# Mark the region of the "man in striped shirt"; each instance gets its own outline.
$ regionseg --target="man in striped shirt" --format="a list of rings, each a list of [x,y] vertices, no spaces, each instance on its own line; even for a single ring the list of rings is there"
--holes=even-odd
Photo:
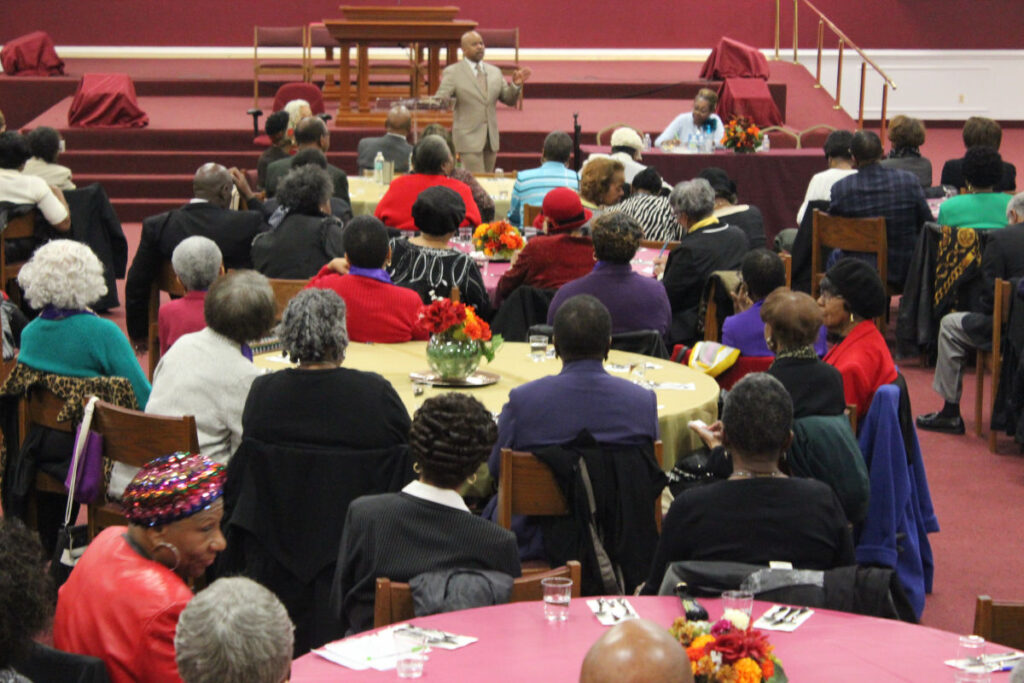
[[[579,184],[576,172],[566,166],[571,158],[573,144],[571,137],[563,131],[554,131],[547,136],[543,146],[541,167],[523,171],[518,174],[511,197],[510,207],[507,218],[510,223],[516,226],[522,226],[523,206],[527,204],[541,206],[545,196],[550,190],[560,187],[568,187],[578,192]]]

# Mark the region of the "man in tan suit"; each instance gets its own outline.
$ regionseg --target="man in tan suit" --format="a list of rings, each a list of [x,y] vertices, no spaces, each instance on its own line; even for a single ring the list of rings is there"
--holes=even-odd
[[[518,69],[513,75],[511,83],[505,82],[499,68],[483,62],[485,45],[479,33],[472,31],[462,35],[461,43],[464,59],[445,68],[442,75],[442,80],[436,95],[440,97],[452,97],[456,99],[452,133],[456,151],[460,156],[464,168],[473,173],[493,171],[499,146],[499,139],[496,118],[496,103],[499,99],[509,106],[514,106],[518,98],[520,89],[532,73],[529,68]]]

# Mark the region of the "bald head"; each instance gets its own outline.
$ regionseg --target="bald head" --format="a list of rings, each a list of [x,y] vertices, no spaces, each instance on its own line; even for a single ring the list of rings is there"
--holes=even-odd
[[[649,620],[637,619],[621,623],[613,627],[594,643],[583,660],[579,683],[643,683],[654,681],[665,683],[693,683],[693,677],[689,661],[684,649],[669,633],[665,628]]]
[[[485,48],[484,42],[480,34],[475,31],[470,31],[462,35],[461,42],[461,47],[465,58],[473,62],[478,62],[483,59]]]
[[[412,119],[410,111],[404,106],[398,105],[389,110],[385,124],[387,132],[405,136],[410,132]]]
[[[202,199],[226,209],[230,202],[233,181],[229,172],[224,166],[214,163],[207,163],[200,167],[195,174],[193,182],[193,191],[196,198]]]

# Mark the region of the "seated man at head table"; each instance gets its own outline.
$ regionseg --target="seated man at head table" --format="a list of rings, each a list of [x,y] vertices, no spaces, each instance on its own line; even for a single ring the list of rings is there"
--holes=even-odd
[[[977,309],[972,311],[949,313],[942,318],[938,338],[938,354],[936,362],[933,388],[943,398],[944,404],[940,411],[916,417],[916,425],[920,429],[958,434],[966,432],[959,406],[962,390],[964,367],[968,350],[983,348],[991,344],[993,323],[994,283],[996,279],[1010,279],[1024,276],[1024,193],[1019,193],[1012,198],[1007,208],[1008,227],[991,232],[982,255],[982,267],[983,283]]]
[[[408,173],[410,166],[410,159],[413,147],[408,143],[407,138],[411,130],[412,120],[411,112],[404,106],[398,105],[390,108],[385,121],[385,135],[378,137],[367,137],[359,140],[357,148],[358,153],[357,164],[360,171],[367,170],[373,170],[377,153],[382,153],[384,161],[394,162],[394,172],[399,173]]]
[[[589,649],[583,661],[579,683],[694,683],[693,673],[686,651],[665,626],[646,619],[634,619],[614,625],[600,637]]]
[[[448,177],[454,165],[454,160],[444,139],[433,134],[421,139],[413,151],[413,173],[394,179],[376,207],[374,215],[387,225],[398,229],[412,231],[416,229],[412,208],[421,192],[430,187],[439,186],[450,188],[461,197],[465,206],[465,219],[460,225],[474,227],[481,222],[481,215],[470,189],[466,184]]]
[[[294,136],[298,152],[308,149],[318,149],[326,155],[330,148],[330,133],[325,122],[318,117],[310,116],[299,121],[295,128]],[[266,184],[267,197],[276,195],[278,184],[294,165],[294,157],[281,159],[270,164],[267,169]],[[333,184],[333,196],[350,202],[348,182],[345,172],[333,165],[328,163],[327,170],[331,177]]]
[[[609,374],[603,366],[610,349],[612,322],[608,309],[594,296],[583,294],[571,298],[560,307],[554,319],[554,343],[556,354],[562,361],[562,371],[512,389],[498,419],[498,439],[488,460],[488,466],[494,480],[499,478],[501,448],[524,451],[571,442],[583,430],[587,430],[600,444],[649,445],[659,438],[657,399],[654,392]],[[520,557],[524,560],[544,558],[543,538],[539,526],[527,522],[526,518],[513,519],[512,527],[519,539]]]
[[[560,187],[568,187],[577,192],[579,188],[579,179],[575,170],[568,168],[573,149],[572,137],[562,131],[553,131],[547,135],[544,141],[540,167],[522,170],[517,174],[510,201],[508,220],[512,225],[523,226],[523,206],[527,205],[542,206],[543,199],[550,190]]]
[[[714,147],[721,148],[721,140],[724,135],[724,126],[720,117],[714,112],[718,102],[718,95],[714,90],[707,88],[702,88],[693,101],[692,112],[685,112],[677,116],[661,134],[653,141],[656,147],[672,147],[680,145],[685,145],[693,138],[710,139]]]

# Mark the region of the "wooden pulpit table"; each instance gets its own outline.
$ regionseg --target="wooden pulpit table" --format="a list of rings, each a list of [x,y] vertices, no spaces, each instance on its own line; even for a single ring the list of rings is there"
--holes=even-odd
[[[371,46],[393,47],[398,46],[411,47],[416,59],[424,48],[427,53],[427,94],[434,94],[440,85],[441,67],[441,50],[445,50],[446,64],[455,63],[461,35],[476,28],[477,22],[470,20],[455,20],[458,7],[356,7],[342,6],[345,19],[337,20],[325,19],[323,24],[340,45],[339,106],[335,120],[337,126],[363,125],[370,126],[382,125],[387,115],[386,111],[374,111],[371,106],[368,51]],[[411,85],[410,94],[414,97],[420,97],[420,79],[414,64],[410,66]],[[351,85],[351,68],[350,49],[353,45],[356,49],[357,80],[354,100]],[[450,115],[441,115],[438,120],[450,124]]]

